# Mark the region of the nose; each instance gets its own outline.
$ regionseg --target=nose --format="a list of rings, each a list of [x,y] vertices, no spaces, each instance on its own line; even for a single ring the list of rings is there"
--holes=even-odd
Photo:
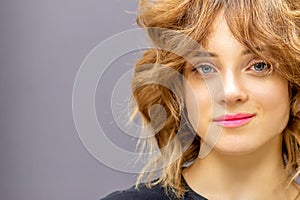
[[[222,79],[222,83],[223,87],[221,92],[219,94],[219,98],[218,98],[220,103],[228,105],[233,105],[239,103],[243,103],[247,101],[248,99],[248,95],[246,89],[244,88],[244,84],[245,84],[238,75],[236,75],[231,71],[225,74]]]

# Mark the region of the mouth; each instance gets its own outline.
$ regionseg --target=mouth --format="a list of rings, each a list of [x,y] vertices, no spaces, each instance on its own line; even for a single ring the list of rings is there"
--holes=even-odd
[[[217,123],[219,125],[225,128],[233,128],[242,126],[248,123],[256,116],[255,114],[245,113],[237,113],[239,114],[229,115],[223,115],[213,119],[213,121]]]

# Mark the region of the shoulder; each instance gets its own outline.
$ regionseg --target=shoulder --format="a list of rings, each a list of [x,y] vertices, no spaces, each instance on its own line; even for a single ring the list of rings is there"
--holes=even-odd
[[[163,188],[159,185],[152,186],[151,188],[146,187],[146,185],[144,184],[140,184],[137,190],[133,185],[131,188],[121,191],[116,191],[103,198],[102,200],[150,200],[154,199],[167,200],[173,199],[165,193],[164,188]]]

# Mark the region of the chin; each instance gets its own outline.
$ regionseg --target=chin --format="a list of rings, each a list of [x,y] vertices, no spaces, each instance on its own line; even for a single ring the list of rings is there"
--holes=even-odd
[[[214,147],[213,151],[214,151],[219,154],[221,155],[232,156],[236,156],[249,155],[254,152],[255,152],[255,149],[245,148],[241,147],[229,148],[220,148]]]
[[[225,155],[239,156],[242,155],[249,155],[249,154],[253,153],[259,149],[260,145],[258,144],[251,143],[248,139],[248,141],[233,140],[227,141],[223,141],[221,140],[223,139],[219,140],[217,144],[214,146],[213,151],[217,152],[218,154]]]

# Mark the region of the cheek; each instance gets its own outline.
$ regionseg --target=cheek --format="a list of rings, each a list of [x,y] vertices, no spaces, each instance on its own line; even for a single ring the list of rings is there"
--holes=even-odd
[[[185,103],[188,115],[188,118],[195,131],[199,133],[201,130],[206,131],[203,129],[207,129],[207,127],[203,127],[203,126],[208,124],[208,120],[210,115],[211,101],[211,97],[205,84],[201,84],[193,85],[192,83],[190,84],[185,85]]]
[[[286,127],[289,117],[290,106],[290,102],[288,88],[288,83],[285,79],[279,78],[274,79],[274,80],[264,83],[262,87],[252,87],[252,94],[255,94],[253,98],[258,102],[258,108],[262,111],[264,119],[268,120],[267,124],[270,124],[280,132]]]

